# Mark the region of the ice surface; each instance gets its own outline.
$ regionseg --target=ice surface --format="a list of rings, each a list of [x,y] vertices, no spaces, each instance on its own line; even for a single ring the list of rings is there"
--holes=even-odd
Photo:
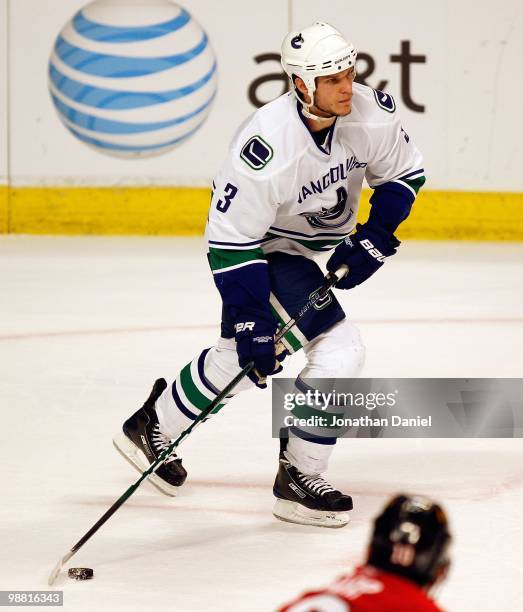
[[[65,610],[235,610],[271,610],[306,588],[323,584],[362,560],[372,519],[389,495],[403,490],[433,495],[447,507],[455,536],[453,569],[439,599],[444,608],[460,611],[520,610],[523,599],[522,545],[523,445],[520,440],[341,440],[332,458],[329,479],[354,496],[355,508],[351,525],[341,530],[324,530],[277,522],[272,516],[272,483],[277,465],[277,441],[271,438],[269,394],[257,390],[238,397],[183,444],[182,452],[190,477],[178,499],[166,498],[146,483],[67,565],[94,567],[94,580],[75,583],[62,574],[55,587],[64,590]],[[111,439],[125,418],[142,402],[157,376],[172,377],[201,348],[212,344],[218,333],[220,308],[200,239],[8,237],[0,238],[0,400],[3,430],[1,449],[2,481],[0,567],[0,589],[47,589],[47,577],[56,561],[73,545],[138,476],[112,448]],[[520,377],[523,372],[523,244],[409,243],[374,277],[354,291],[337,293],[351,319],[358,323],[368,350],[364,377]],[[304,363],[298,354],[286,366],[285,376],[296,374]]]

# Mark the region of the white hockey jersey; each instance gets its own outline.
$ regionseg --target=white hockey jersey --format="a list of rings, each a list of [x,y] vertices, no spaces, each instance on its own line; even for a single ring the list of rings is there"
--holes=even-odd
[[[258,110],[242,124],[234,137],[226,160],[213,182],[213,193],[205,235],[211,256],[211,267],[217,272],[259,262],[265,253],[276,251],[312,256],[319,251],[330,250],[354,230],[362,185],[365,177],[371,189],[392,181],[415,195],[419,186],[424,181],[421,154],[403,129],[392,96],[354,82],[351,114],[337,119],[324,146],[318,146],[302,119],[295,97],[290,93],[285,94]],[[212,257],[223,251],[229,254],[225,257]]]

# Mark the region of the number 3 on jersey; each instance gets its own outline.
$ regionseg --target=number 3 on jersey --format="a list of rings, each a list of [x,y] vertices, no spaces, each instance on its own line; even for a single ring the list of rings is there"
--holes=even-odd
[[[216,206],[217,210],[223,213],[227,211],[232,201],[238,192],[238,188],[234,185],[228,182],[224,190],[224,199],[219,199]]]

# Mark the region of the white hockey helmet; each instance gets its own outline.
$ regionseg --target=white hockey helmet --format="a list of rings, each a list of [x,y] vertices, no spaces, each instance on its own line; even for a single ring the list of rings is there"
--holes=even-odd
[[[341,33],[332,26],[324,22],[317,22],[302,30],[289,33],[283,41],[281,51],[281,63],[284,70],[291,80],[294,93],[304,107],[305,114],[315,118],[309,111],[309,107],[314,104],[314,93],[316,89],[316,77],[334,74],[355,67],[357,54],[352,44],[345,39]],[[311,100],[310,104],[306,104],[299,96],[293,79],[293,75],[299,76],[304,82]]]

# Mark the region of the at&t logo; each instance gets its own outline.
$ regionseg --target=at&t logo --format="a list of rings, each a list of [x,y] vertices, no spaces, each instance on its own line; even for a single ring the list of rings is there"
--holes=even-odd
[[[98,0],[83,7],[62,29],[56,40],[49,64],[49,90],[60,119],[76,138],[103,153],[121,157],[151,156],[161,154],[182,143],[201,127],[209,113],[217,88],[217,68],[215,56],[206,33],[184,8],[166,0],[147,1],[125,0]]]

